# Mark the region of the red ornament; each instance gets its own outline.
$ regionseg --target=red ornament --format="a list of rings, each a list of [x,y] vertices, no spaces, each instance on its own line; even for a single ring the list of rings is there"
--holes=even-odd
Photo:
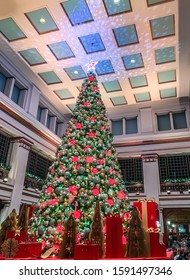
[[[94,117],[90,117],[90,121],[95,121],[95,118]]]
[[[89,132],[88,134],[88,138],[89,137],[91,138],[96,137],[96,133],[92,132]]]
[[[99,189],[98,188],[94,188],[92,191],[92,194],[96,196],[100,193]]]
[[[86,162],[91,163],[93,162],[94,158],[91,156],[87,156],[86,158]]]
[[[76,210],[73,214],[73,216],[75,219],[79,219],[81,216],[80,210]]]
[[[89,77],[89,79],[88,77],[89,81],[94,81],[96,79],[93,77]]]
[[[76,129],[81,129],[82,128],[82,124],[80,123],[78,123],[75,125]]]
[[[93,168],[92,170],[93,174],[95,174],[99,171],[98,170],[97,168]]]
[[[53,191],[53,187],[51,186],[49,186],[46,190],[45,192],[49,194]]]
[[[125,198],[126,195],[125,194],[123,191],[121,191],[119,192],[117,197],[121,200]]]
[[[98,87],[94,87],[94,91],[99,91],[99,88]]]
[[[70,143],[70,145],[75,145],[75,140],[71,140]]]
[[[44,201],[40,203],[40,208],[46,207],[47,203],[48,202]]]
[[[99,100],[95,101],[99,104],[102,104],[101,100]]]
[[[114,203],[113,199],[107,199],[107,202],[109,206],[113,206],[114,204]]]
[[[130,217],[130,213],[126,212],[123,216],[125,219],[129,219]]]
[[[77,164],[76,167],[78,170],[80,168],[80,164]]]
[[[89,106],[89,103],[88,102],[84,102],[83,106],[84,105],[85,106]]]
[[[78,156],[75,156],[71,158],[72,162],[78,162]]]
[[[110,185],[114,185],[115,183],[115,179],[111,178],[109,180]]]
[[[69,191],[73,193],[74,192],[76,192],[77,188],[77,186],[70,186],[68,189]]]
[[[110,156],[110,151],[105,151],[105,154],[108,156]]]
[[[86,145],[84,149],[85,151],[89,149],[91,147],[88,145],[87,146]]]
[[[70,132],[68,131],[64,133],[69,136],[70,134]]]
[[[63,154],[63,152],[61,151],[59,152],[58,153],[58,157],[61,157]]]
[[[62,232],[63,230],[63,226],[60,224],[58,224],[56,228],[57,233],[58,232]]]
[[[98,162],[100,165],[104,164],[104,160],[103,159],[99,159]]]
[[[49,205],[50,205],[54,206],[58,201],[58,199],[52,199],[49,201]]]

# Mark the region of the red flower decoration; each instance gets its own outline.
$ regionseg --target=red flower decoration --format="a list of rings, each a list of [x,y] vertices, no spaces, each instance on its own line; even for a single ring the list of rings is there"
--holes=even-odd
[[[54,173],[54,168],[51,168],[50,171],[52,173]]]
[[[130,213],[126,212],[128,213],[126,213],[122,216],[127,219],[131,218],[130,217]]]
[[[75,127],[77,128],[75,129],[81,129],[82,128],[82,124],[80,123],[76,123]]]
[[[89,77],[89,79],[88,77],[89,81],[94,81],[96,79],[93,77]]]
[[[89,106],[89,103],[88,102],[84,102],[83,106],[84,105],[85,106]]]
[[[105,154],[108,156],[110,156],[110,151],[105,151]]]
[[[91,163],[93,162],[94,158],[91,156],[87,156],[86,158],[86,162]]]
[[[98,105],[99,104],[102,104],[101,100],[97,100]]]
[[[99,189],[98,188],[94,188],[92,191],[92,194],[96,196],[100,193]]]
[[[40,203],[40,208],[46,207],[47,204],[46,201],[44,201]]]
[[[90,117],[90,121],[95,121],[95,118],[94,117]]]
[[[75,219],[79,219],[81,216],[80,210],[76,210],[73,214],[73,216]]]
[[[67,134],[69,137],[70,133],[68,130],[67,132],[64,133]]]
[[[80,89],[83,91],[84,91],[85,87],[84,86]]]
[[[98,87],[94,87],[94,91],[99,91],[99,88]]]
[[[71,158],[72,162],[78,162],[78,156],[75,156]]]
[[[57,233],[58,232],[62,232],[63,230],[63,226],[60,224],[58,224],[56,228]]]
[[[69,191],[73,193],[74,192],[77,190],[77,186],[70,186],[68,189]]]
[[[104,160],[103,159],[99,159],[98,162],[100,165],[104,164]]]
[[[99,171],[98,170],[97,168],[93,168],[92,170],[93,174],[95,174]]]
[[[77,164],[76,167],[78,170],[80,168],[80,164]]]
[[[58,199],[52,199],[49,201],[49,205],[50,205],[54,206],[58,201]]]
[[[113,199],[107,199],[107,202],[109,206],[113,206],[114,204],[114,203]]]
[[[91,138],[96,137],[96,133],[92,132],[89,132],[88,134],[88,138],[89,137]]]
[[[125,194],[123,191],[121,191],[119,192],[117,197],[120,199],[124,199],[126,195]]]
[[[87,146],[86,145],[84,149],[85,151],[89,149],[91,147],[88,145]]]
[[[60,158],[63,154],[63,152],[61,150],[59,153],[58,151],[58,155]]]
[[[75,140],[71,140],[70,143],[70,145],[75,145]]]
[[[111,178],[109,180],[110,185],[114,185],[115,183],[115,179]]]
[[[52,186],[49,186],[46,190],[45,192],[49,194],[52,192],[53,188]]]

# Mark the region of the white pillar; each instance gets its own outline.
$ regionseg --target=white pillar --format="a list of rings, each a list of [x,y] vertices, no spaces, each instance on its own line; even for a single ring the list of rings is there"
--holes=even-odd
[[[0,227],[1,229],[1,224],[8,216],[10,212],[9,211],[9,202],[5,202],[4,206],[0,213]]]
[[[27,101],[26,108],[27,106],[26,110],[27,112],[36,118],[39,104],[40,96],[40,91],[34,86],[33,85],[31,92],[30,91],[30,95],[27,96]]]
[[[25,109],[26,104],[27,94],[28,91],[26,89],[24,90],[20,90],[19,101],[18,99],[18,104],[21,108]]]
[[[48,110],[49,109],[46,108],[42,109],[41,114],[40,122],[44,125],[46,126],[47,119],[48,115]]]
[[[32,146],[32,142],[31,142],[26,139],[21,137],[18,137],[13,139],[12,144],[13,142],[13,147],[10,162],[11,169],[8,176],[8,183],[14,185],[12,194],[10,204],[9,213],[12,209],[16,209],[17,213],[18,213],[20,206],[22,195],[22,193],[24,185],[25,175],[30,147]]]
[[[160,224],[160,229],[163,234],[164,232],[164,227],[163,214],[163,208],[159,208]]]
[[[4,93],[7,97],[11,98],[15,82],[15,79],[13,78],[8,78],[6,82]]]
[[[153,124],[152,108],[143,108],[141,109],[140,110],[140,121],[141,129],[141,133],[149,133],[154,131]]]
[[[59,123],[58,127],[58,131],[57,135],[60,137],[62,137],[63,134],[65,130],[65,124],[63,123]]]
[[[55,132],[57,117],[55,116],[51,116],[50,118],[50,122],[49,129],[53,132]]]
[[[160,185],[159,173],[158,162],[158,155],[154,154],[155,155],[142,155],[143,167],[144,186],[144,191],[147,197],[147,199],[151,198],[155,198],[155,201],[159,204]]]

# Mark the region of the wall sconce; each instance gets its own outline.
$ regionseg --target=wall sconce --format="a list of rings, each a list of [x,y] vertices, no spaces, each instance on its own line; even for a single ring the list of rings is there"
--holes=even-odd
[[[8,180],[8,178],[4,178],[3,181],[4,182],[6,183]]]
[[[140,194],[138,190],[136,194],[137,195],[139,195]]]
[[[190,193],[190,189],[189,188],[188,193]]]
[[[167,194],[171,194],[170,190],[167,190]]]

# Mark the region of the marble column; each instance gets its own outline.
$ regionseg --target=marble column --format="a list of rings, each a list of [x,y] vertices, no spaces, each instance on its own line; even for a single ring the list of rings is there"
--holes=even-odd
[[[146,155],[142,155],[143,167],[144,186],[144,191],[146,195],[147,199],[152,198],[154,198],[157,203],[159,204],[160,185],[159,171],[158,164],[158,155],[156,154],[150,154]]]
[[[8,176],[8,183],[14,186],[12,194],[11,199],[9,210],[9,212],[13,210],[11,209],[16,209],[17,213],[19,212],[22,196],[23,187],[24,187],[25,174],[28,160],[29,150],[33,143],[26,139],[21,137],[17,137],[12,140],[12,151],[11,155],[10,162],[11,169]]]

